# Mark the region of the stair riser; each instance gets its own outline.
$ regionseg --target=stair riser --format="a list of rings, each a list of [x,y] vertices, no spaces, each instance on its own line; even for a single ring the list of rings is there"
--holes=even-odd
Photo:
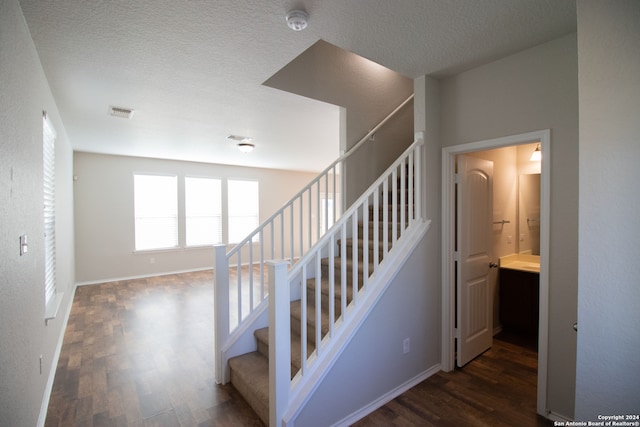
[[[252,386],[244,381],[240,375],[236,373],[234,369],[230,367],[230,374],[231,382],[234,386],[265,424],[268,425],[269,412],[268,401],[264,401],[257,396],[253,391]]]
[[[292,354],[291,359],[292,363],[291,364],[291,377],[292,379],[300,369],[299,364],[294,363],[294,360],[300,360],[300,357],[294,357],[293,353],[295,352],[300,353],[300,349],[292,346],[291,350]],[[269,358],[269,347],[268,343],[265,343],[259,340],[258,339],[258,344],[257,351],[261,353],[264,357]]]
[[[309,321],[311,319],[308,319],[307,326],[307,338],[308,342],[314,346],[316,345],[316,332],[315,325]],[[291,317],[291,332],[302,336],[301,329],[300,319],[295,318]],[[321,339],[326,334],[326,330],[321,333]]]

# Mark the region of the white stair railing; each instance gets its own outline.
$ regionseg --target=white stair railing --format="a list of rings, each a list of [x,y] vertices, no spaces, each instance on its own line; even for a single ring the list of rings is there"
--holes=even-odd
[[[340,217],[342,211],[341,200],[343,172],[346,160],[364,144],[399,111],[413,99],[412,94],[348,151],[336,160],[244,239],[227,253],[225,245],[216,245],[214,249],[215,313],[216,318],[215,333],[216,359],[217,358],[216,378],[218,382],[225,382],[224,375],[226,359],[222,351],[243,322],[255,314],[260,307],[266,305],[268,297],[268,288],[266,262],[274,259],[289,260],[290,267],[309,250]]]
[[[270,425],[281,425],[285,409],[301,387],[320,365],[327,351],[349,321],[354,310],[375,281],[376,275],[399,240],[413,230],[412,226],[423,221],[421,195],[421,152],[424,142],[420,139],[412,144],[387,170],[343,215],[295,265],[285,275],[270,274],[274,280],[280,277],[280,282],[270,283],[270,293],[277,293],[270,296],[269,319],[283,319],[270,324]],[[291,372],[290,360],[291,348],[289,319],[291,295],[300,293],[300,317],[301,347],[293,350],[301,355],[301,368],[291,381],[284,381],[277,373]],[[324,275],[329,280],[328,297],[322,299],[321,284]],[[272,360],[271,343],[277,343],[277,355],[285,356]],[[340,285],[340,299],[336,303],[335,284]],[[347,239],[351,239],[351,254],[347,249]],[[275,263],[273,267],[282,269],[283,265]],[[328,312],[328,316],[322,316],[323,309]],[[313,348],[312,354],[308,354],[307,348]]]

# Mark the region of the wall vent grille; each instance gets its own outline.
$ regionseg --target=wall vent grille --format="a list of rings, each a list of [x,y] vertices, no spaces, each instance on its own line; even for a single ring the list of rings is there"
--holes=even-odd
[[[109,115],[120,118],[130,119],[133,117],[134,111],[135,110],[131,109],[119,107],[110,106],[109,109]]]

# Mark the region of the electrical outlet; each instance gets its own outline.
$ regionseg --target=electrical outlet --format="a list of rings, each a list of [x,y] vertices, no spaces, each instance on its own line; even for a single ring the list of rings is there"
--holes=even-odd
[[[408,337],[403,340],[403,353],[406,354],[410,352],[410,337],[409,339]]]

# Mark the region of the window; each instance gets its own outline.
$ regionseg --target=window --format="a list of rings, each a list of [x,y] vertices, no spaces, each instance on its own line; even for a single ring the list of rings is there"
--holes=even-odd
[[[259,224],[259,190],[257,181],[235,180],[228,180],[228,221],[229,243],[237,243],[248,236]],[[258,241],[258,235],[256,235],[252,241]]]
[[[177,176],[148,175],[134,174],[134,205],[135,227],[135,247],[136,251],[174,248],[178,247],[178,215],[177,192]]]
[[[43,115],[43,172],[44,206],[44,228],[45,238],[44,242],[45,262],[45,306],[46,308],[45,319],[51,319],[55,317],[55,311],[57,311],[56,297],[57,292],[56,283],[56,251],[55,228],[56,219],[55,214],[55,145],[56,133],[45,112]]]
[[[186,228],[186,246],[195,246],[216,244],[222,242],[222,219],[221,196],[221,179],[185,177],[185,206]]]

